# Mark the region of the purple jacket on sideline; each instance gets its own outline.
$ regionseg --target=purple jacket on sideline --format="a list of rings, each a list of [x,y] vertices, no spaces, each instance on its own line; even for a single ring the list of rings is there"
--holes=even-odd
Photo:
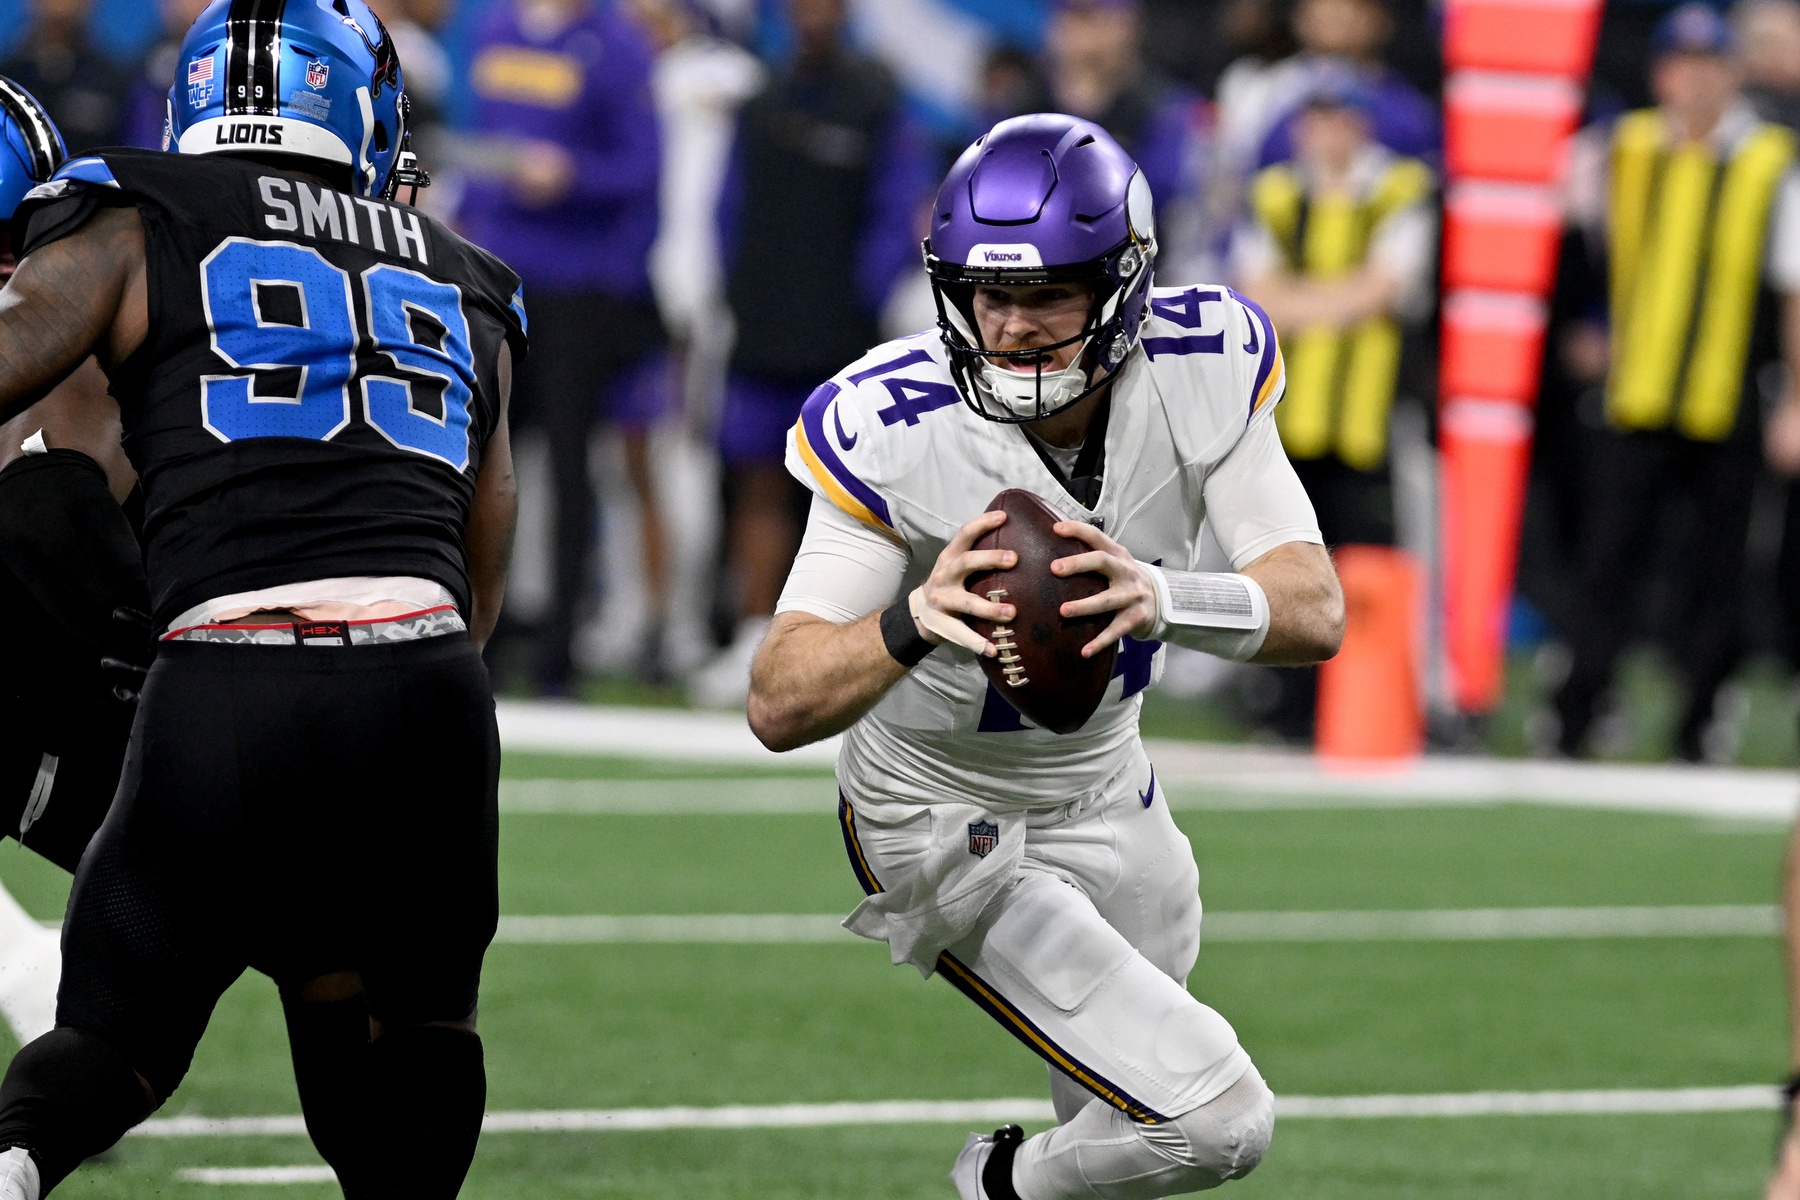
[[[568,27],[546,41],[534,42],[521,27],[515,5],[498,5],[483,21],[476,35],[471,83],[477,98],[476,131],[481,135],[553,142],[570,153],[576,166],[571,193],[554,205],[535,209],[519,203],[506,180],[478,179],[471,184],[461,207],[460,220],[469,238],[504,259],[532,289],[605,292],[616,296],[649,298],[647,255],[657,232],[660,137],[650,86],[653,51],[640,31],[606,3],[594,3]]]

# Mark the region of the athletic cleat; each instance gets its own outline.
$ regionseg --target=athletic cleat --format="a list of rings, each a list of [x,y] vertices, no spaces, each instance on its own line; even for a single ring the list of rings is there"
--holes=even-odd
[[[1012,1164],[1017,1151],[1025,1137],[1019,1125],[1005,1125],[990,1136],[972,1133],[957,1158],[950,1175],[963,1200],[1020,1200],[1012,1184]]]

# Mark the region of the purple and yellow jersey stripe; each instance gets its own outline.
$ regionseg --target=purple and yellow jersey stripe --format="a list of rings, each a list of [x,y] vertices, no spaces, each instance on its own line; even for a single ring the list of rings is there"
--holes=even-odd
[[[794,430],[796,451],[825,496],[846,513],[890,535],[895,533],[886,500],[851,472],[839,455],[826,426],[826,414],[840,391],[839,384],[828,382],[814,391],[805,402]],[[854,440],[843,433],[841,422],[835,422],[840,437],[846,437],[845,450],[854,445]]]
[[[1252,323],[1251,340],[1243,345],[1244,352],[1258,354],[1258,364],[1251,391],[1250,404],[1246,423],[1265,407],[1279,399],[1285,385],[1285,369],[1277,338],[1271,322],[1264,310],[1253,301],[1234,290],[1231,295],[1250,313]]]

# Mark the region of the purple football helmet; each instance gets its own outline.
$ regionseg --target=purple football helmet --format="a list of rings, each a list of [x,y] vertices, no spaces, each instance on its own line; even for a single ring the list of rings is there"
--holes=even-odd
[[[1063,114],[1037,114],[1003,120],[959,157],[939,191],[924,252],[953,376],[963,399],[982,417],[1005,424],[1037,421],[1086,398],[1108,382],[1137,343],[1148,304],[1157,249],[1151,191],[1131,157],[1098,125]],[[974,291],[981,284],[1019,285],[1077,283],[1093,288],[1093,301],[1085,327],[1079,335],[1040,349],[1036,371],[1010,371],[1002,361],[1019,357],[984,346],[974,312]],[[1048,352],[1079,343],[1083,347],[1067,369],[1047,370]]]

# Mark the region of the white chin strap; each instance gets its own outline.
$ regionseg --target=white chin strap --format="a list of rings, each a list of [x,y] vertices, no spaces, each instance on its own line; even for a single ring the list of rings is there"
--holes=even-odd
[[[1011,371],[991,361],[982,360],[975,374],[974,384],[984,397],[1015,416],[1030,417],[1041,411],[1050,412],[1065,405],[1080,395],[1089,385],[1088,373],[1077,363],[1058,371],[1024,373]]]

